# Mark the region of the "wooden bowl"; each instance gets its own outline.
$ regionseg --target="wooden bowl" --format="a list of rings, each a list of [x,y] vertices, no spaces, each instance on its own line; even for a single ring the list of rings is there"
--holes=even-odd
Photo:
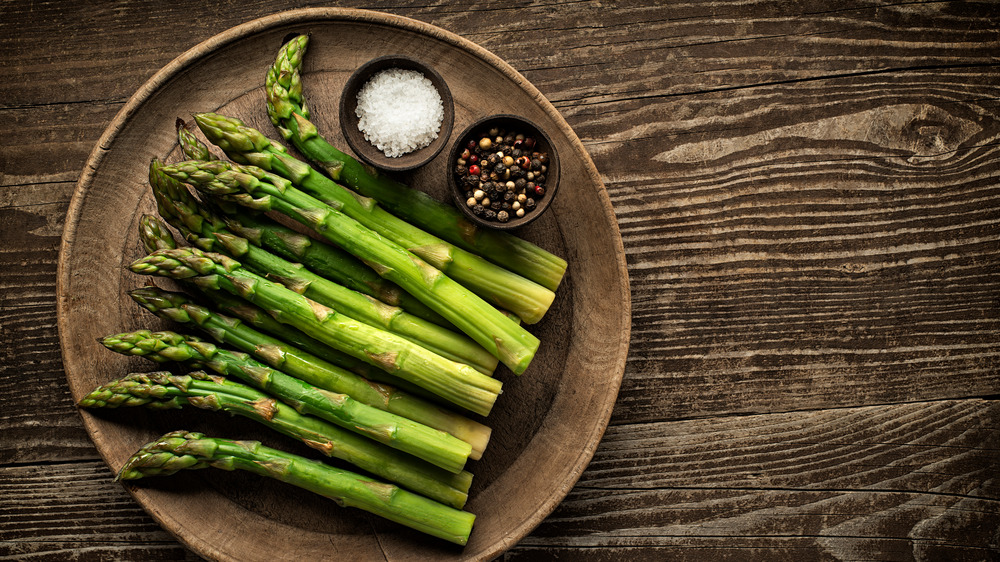
[[[457,138],[451,149],[449,162],[454,164],[467,146],[467,141],[478,139],[481,133],[496,127],[510,132],[521,133],[536,139],[536,151],[546,153],[549,160],[547,167],[544,196],[539,198],[535,208],[521,217],[513,217],[505,222],[489,220],[478,215],[467,205],[466,188],[460,184],[452,165],[448,170],[448,182],[454,202],[462,211],[470,221],[481,227],[500,230],[513,230],[531,223],[541,216],[550,205],[556,195],[559,182],[559,160],[555,146],[539,126],[527,119],[514,115],[500,114],[485,117],[477,121],[465,129]]]
[[[379,169],[395,172],[408,171],[422,166],[438,155],[448,142],[454,122],[454,104],[451,92],[445,80],[432,66],[412,57],[401,55],[384,55],[371,60],[361,66],[350,76],[341,94],[339,108],[340,124],[346,141],[356,155],[366,162]],[[356,112],[358,103],[357,96],[359,92],[377,72],[393,68],[418,71],[429,79],[439,94],[443,105],[443,116],[440,129],[436,138],[428,145],[420,149],[395,157],[390,157],[365,138],[365,134],[358,128],[359,118]]]
[[[128,372],[156,370],[162,366],[107,351],[95,339],[114,333],[171,326],[132,304],[127,292],[151,281],[125,268],[145,253],[137,236],[140,216],[157,211],[147,180],[149,159],[181,160],[174,120],[205,110],[237,117],[275,139],[280,138],[267,117],[262,76],[288,33],[308,33],[311,37],[303,68],[303,88],[317,129],[336,146],[344,145],[336,113],[339,94],[356,66],[385,52],[417,52],[443,74],[455,96],[458,129],[503,107],[543,126],[560,153],[564,191],[543,216],[517,234],[568,260],[569,269],[545,318],[527,328],[542,341],[531,366],[520,377],[498,368],[504,392],[486,421],[494,435],[483,457],[468,467],[475,474],[467,510],[478,516],[469,543],[462,549],[292,487],[247,473],[207,469],[122,484],[141,506],[168,531],[203,558],[241,562],[328,559],[391,561],[441,561],[494,560],[532,531],[566,497],[594,455],[614,407],[625,366],[630,330],[630,295],[624,250],[609,197],[584,146],[556,109],[527,80],[495,55],[459,36],[415,20],[370,11],[324,8],[281,13],[234,27],[192,48],[151,77],[122,108],[92,149],[68,209],[57,274],[57,315],[63,361],[73,401]],[[108,466],[108,482],[137,448],[169,431],[183,429],[220,437],[258,440],[269,446],[319,459],[319,452],[244,420],[201,410],[161,412],[122,408],[114,411],[80,411],[82,423]],[[406,176],[409,185],[450,203],[444,176],[447,157],[443,154]],[[459,224],[462,231],[474,236],[473,224]]]

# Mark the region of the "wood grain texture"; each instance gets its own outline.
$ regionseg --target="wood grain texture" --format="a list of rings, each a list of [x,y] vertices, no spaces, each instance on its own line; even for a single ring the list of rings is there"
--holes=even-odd
[[[454,117],[460,131],[482,115],[512,110],[538,124],[561,156],[562,180],[574,188],[554,201],[549,212],[518,233],[570,261],[560,298],[531,332],[544,342],[520,378],[500,369],[495,376],[504,382],[504,397],[484,420],[499,436],[475,467],[476,484],[464,509],[477,514],[476,533],[460,552],[378,523],[357,526],[370,518],[330,511],[326,498],[305,499],[277,493],[248,507],[215,487],[188,495],[138,485],[132,495],[166,528],[203,556],[225,560],[266,560],[271,555],[259,546],[277,541],[285,543],[287,558],[312,560],[333,542],[345,543],[344,554],[362,560],[481,560],[494,558],[526,534],[555,507],[583,471],[607,424],[624,368],[630,321],[629,294],[622,247],[606,193],[578,139],[540,94],[498,58],[456,36],[415,21],[370,12],[329,9],[289,12],[233,29],[191,51],[144,85],[107,129],[86,164],[68,214],[60,252],[57,298],[62,355],[73,398],[80,399],[97,386],[128,372],[128,358],[113,357],[94,340],[148,322],[148,313],[131,302],[126,292],[149,281],[128,271],[128,265],[145,254],[136,238],[138,217],[154,210],[146,179],[151,158],[165,159],[176,149],[175,119],[186,112],[211,110],[252,122],[266,121],[266,101],[258,68],[266,69],[285,35],[307,31],[312,35],[303,77],[311,92],[340,92],[355,65],[384,53],[415,50],[441,73],[460,102]],[[87,411],[83,422],[102,456],[116,471],[143,444],[170,430],[147,422],[124,424]],[[408,176],[408,184],[442,198],[451,156],[446,152]],[[316,123],[334,143],[343,145],[332,112],[326,117],[311,103]],[[241,439],[235,428],[219,422],[209,434]],[[314,505],[326,524],[293,515]],[[501,89],[504,95],[482,95],[489,85]],[[188,509],[194,498],[200,510]]]
[[[623,234],[633,296],[632,350],[611,428],[585,476],[551,518],[504,557],[511,560],[726,560],[771,559],[992,560],[998,544],[995,474],[998,415],[995,406],[998,384],[997,217],[998,7],[994,2],[743,2],[601,3],[595,2],[347,3],[337,5],[380,9],[439,25],[490,49],[526,76],[564,115],[591,154],[607,187]],[[127,501],[75,521],[58,515],[81,503],[128,497],[111,481],[83,431],[66,390],[54,324],[55,266],[63,215],[84,162],[100,133],[136,88],[175,56],[223,29],[275,11],[321,3],[248,1],[215,3],[7,2],[0,10],[0,76],[24,78],[0,81],[0,114],[10,126],[0,142],[0,407],[0,463],[5,489],[1,528],[0,557],[41,559],[181,559],[184,552]],[[19,480],[26,468],[50,475],[51,481]],[[126,519],[141,532],[122,536]],[[931,445],[919,446],[920,435],[937,435]],[[24,380],[36,381],[45,391],[24,389]],[[49,483],[66,482],[63,494]]]

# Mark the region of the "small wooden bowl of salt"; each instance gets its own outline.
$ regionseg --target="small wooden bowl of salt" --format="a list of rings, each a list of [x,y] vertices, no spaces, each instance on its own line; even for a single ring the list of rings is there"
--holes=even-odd
[[[450,136],[454,120],[454,104],[449,88],[439,73],[430,66],[416,59],[403,55],[389,55],[376,58],[359,67],[348,80],[340,99],[339,114],[342,130],[348,144],[358,157],[376,168],[388,171],[405,171],[417,168],[432,160],[444,147]]]

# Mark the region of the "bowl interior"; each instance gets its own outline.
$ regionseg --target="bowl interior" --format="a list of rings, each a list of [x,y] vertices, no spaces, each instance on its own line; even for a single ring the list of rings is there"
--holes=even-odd
[[[500,114],[485,117],[473,123],[458,136],[449,153],[448,180],[455,203],[470,220],[483,227],[500,230],[512,230],[526,225],[541,216],[555,197],[559,183],[559,160],[553,143],[539,126],[527,119],[514,115]],[[458,182],[455,172],[457,163],[469,140],[478,140],[483,132],[495,127],[513,133],[522,133],[535,139],[537,145],[531,150],[545,153],[548,157],[544,196],[538,198],[535,209],[518,218],[513,216],[506,222],[499,222],[495,220],[487,220],[475,214],[466,203],[468,190]]]
[[[449,138],[454,121],[454,104],[451,92],[442,76],[432,67],[414,58],[403,55],[386,55],[371,60],[357,69],[348,80],[341,95],[339,111],[341,128],[348,144],[358,157],[377,168],[390,171],[402,171],[411,170],[423,165],[432,159],[443,149]],[[366,139],[364,133],[358,129],[359,119],[356,112],[358,103],[357,96],[360,89],[377,73],[392,68],[418,71],[428,78],[437,90],[443,103],[443,117],[437,138],[426,147],[395,157],[389,157]]]

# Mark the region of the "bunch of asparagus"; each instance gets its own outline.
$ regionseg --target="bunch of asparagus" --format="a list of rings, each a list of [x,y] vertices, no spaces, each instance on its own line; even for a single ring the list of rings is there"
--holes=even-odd
[[[181,332],[143,330],[107,336],[100,343],[115,352],[188,367],[188,372],[133,373],[97,388],[80,401],[81,407],[173,409],[187,405],[246,417],[358,469],[357,473],[246,441],[231,441],[178,430],[142,447],[123,467],[117,478],[133,479],[190,468],[242,469],[282,480],[458,544],[466,545],[476,516],[463,510],[472,480],[466,461],[480,459],[490,439],[490,427],[470,416],[488,416],[501,392],[501,382],[491,376],[500,362],[519,376],[527,369],[541,342],[520,324],[534,324],[544,316],[565,273],[567,262],[538,247],[504,232],[476,229],[454,208],[375,172],[329,144],[309,120],[299,70],[309,38],[301,35],[283,45],[265,77],[268,113],[278,132],[317,167],[292,156],[282,145],[237,119],[213,113],[195,114],[195,122],[205,137],[230,158],[221,160],[178,119],[178,141],[187,160],[169,164],[154,159],[148,173],[159,216],[142,216],[139,235],[148,254],[130,265],[132,272],[178,280],[189,294],[147,286],[129,293],[140,306],[158,316],[201,332],[214,342]],[[302,225],[296,230],[276,218],[282,215]]]

